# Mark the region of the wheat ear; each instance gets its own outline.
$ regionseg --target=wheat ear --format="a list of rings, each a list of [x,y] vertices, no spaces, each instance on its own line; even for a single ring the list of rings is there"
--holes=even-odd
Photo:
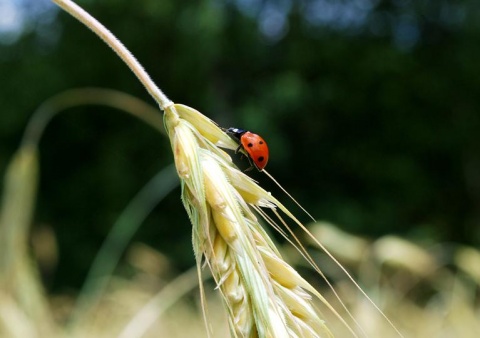
[[[182,183],[182,199],[193,226],[193,244],[198,265],[202,265],[203,259],[210,268],[223,297],[228,312],[231,331],[233,337],[317,337],[332,336],[329,331],[311,303],[311,295],[305,290],[314,290],[295,270],[284,261],[252,211],[253,207],[276,208],[276,201],[264,190],[232,164],[230,156],[219,147],[235,149],[238,145],[210,120],[192,108],[183,105],[175,104],[165,110],[165,123],[171,142],[177,171]]]

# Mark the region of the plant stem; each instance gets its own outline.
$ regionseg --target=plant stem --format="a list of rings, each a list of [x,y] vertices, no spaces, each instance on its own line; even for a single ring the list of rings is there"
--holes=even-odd
[[[159,105],[162,110],[163,110],[174,103],[157,87],[148,74],[128,49],[104,26],[88,13],[72,1],[68,0],[51,0],[56,4],[81,22],[89,28],[103,40],[106,44],[112,48],[127,65],[145,87],[149,93]]]

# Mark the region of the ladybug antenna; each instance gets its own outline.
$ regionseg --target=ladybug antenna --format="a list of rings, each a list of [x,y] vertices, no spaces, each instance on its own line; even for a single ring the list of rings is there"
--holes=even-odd
[[[303,207],[301,206],[299,202],[298,202],[275,180],[272,175],[271,175],[264,169],[261,171],[264,172],[280,189],[306,214],[315,222],[316,222],[315,218]]]

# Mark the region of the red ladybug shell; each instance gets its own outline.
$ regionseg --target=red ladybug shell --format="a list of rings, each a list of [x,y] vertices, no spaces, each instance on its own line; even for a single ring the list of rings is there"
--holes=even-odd
[[[240,142],[243,148],[247,153],[259,171],[263,170],[267,164],[269,157],[269,150],[267,145],[263,138],[256,134],[246,131],[240,137]]]

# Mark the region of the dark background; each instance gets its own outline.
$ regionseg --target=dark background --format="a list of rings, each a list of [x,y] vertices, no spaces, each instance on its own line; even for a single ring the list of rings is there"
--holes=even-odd
[[[271,156],[267,170],[318,219],[331,222],[348,231],[373,237],[391,233],[426,242],[461,242],[476,246],[480,243],[480,9],[479,1],[429,0],[272,1],[248,0],[226,1],[119,0],[77,2],[104,24],[132,51],[162,90],[174,101],[194,107],[223,126],[244,128],[262,135],[269,144]],[[41,178],[35,223],[52,226],[60,247],[59,264],[49,287],[53,290],[80,286],[95,254],[121,210],[156,172],[173,161],[168,140],[150,127],[112,109],[92,106],[71,109],[53,120],[41,141]],[[7,1],[13,11],[4,6],[0,26],[0,175],[19,144],[24,129],[32,113],[44,100],[66,89],[88,86],[114,88],[154,103],[136,78],[108,47],[81,24],[46,0]],[[177,189],[157,207],[132,240],[144,241],[171,257],[180,269],[193,265],[190,226]],[[262,174],[251,174],[289,206],[289,200]]]

